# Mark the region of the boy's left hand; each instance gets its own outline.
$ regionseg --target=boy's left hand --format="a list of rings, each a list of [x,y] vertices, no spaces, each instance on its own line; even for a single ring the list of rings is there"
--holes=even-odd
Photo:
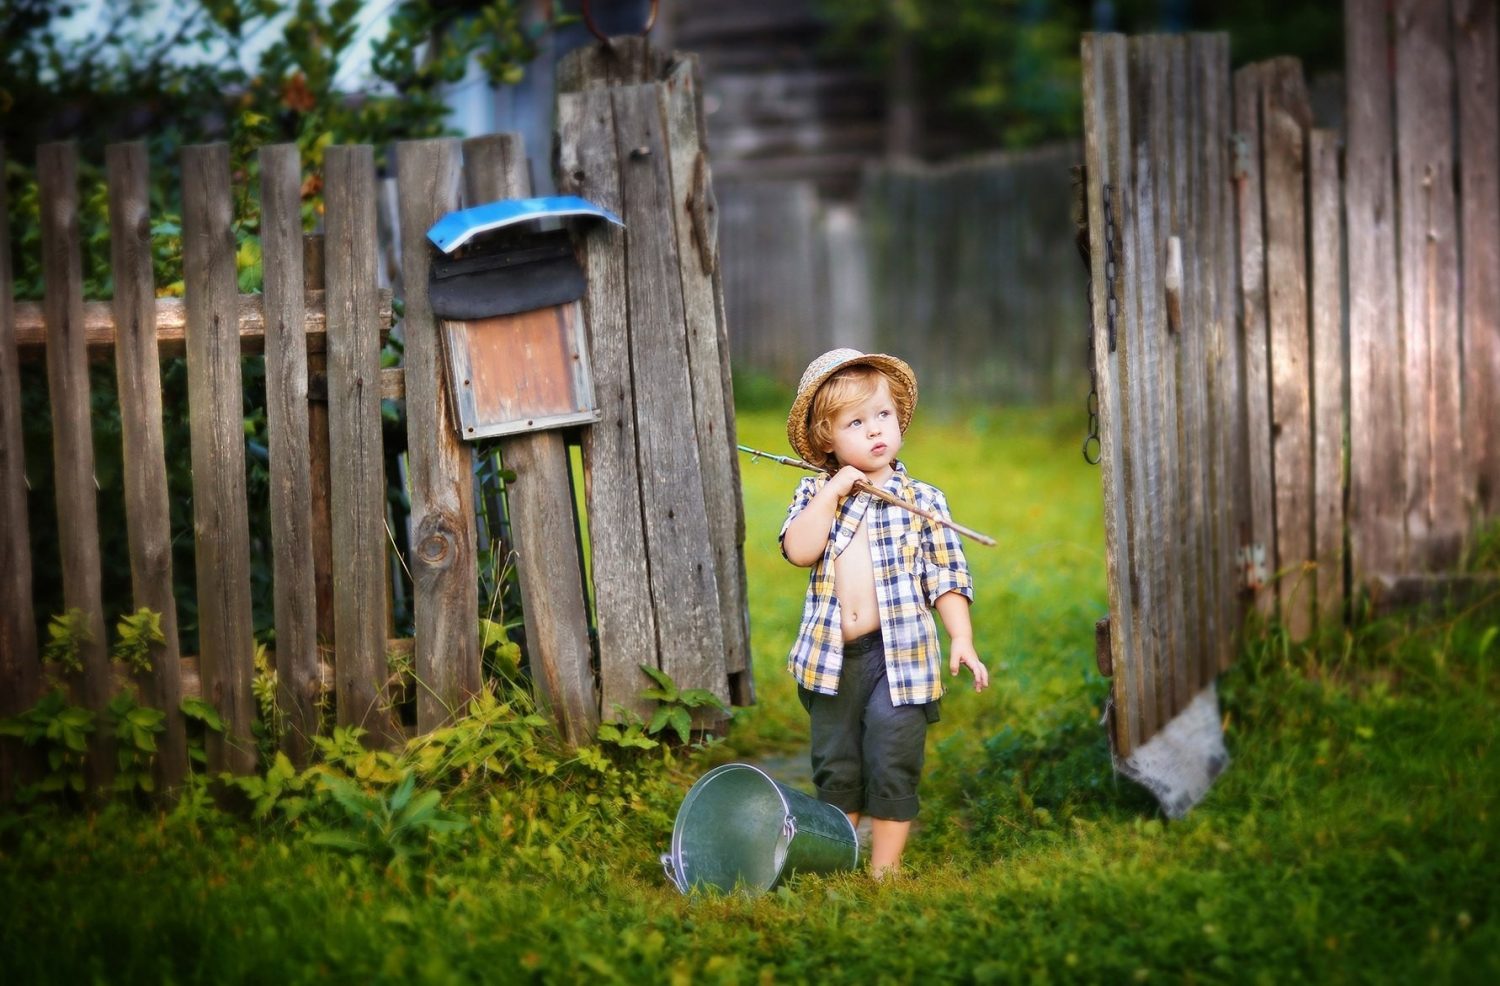
[[[950,642],[950,674],[957,676],[961,666],[968,667],[973,675],[976,693],[982,691],[989,685],[989,677],[986,667],[981,663],[971,642],[964,640]]]

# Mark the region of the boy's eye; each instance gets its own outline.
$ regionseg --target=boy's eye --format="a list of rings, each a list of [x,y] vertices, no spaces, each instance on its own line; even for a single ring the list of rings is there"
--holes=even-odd
[[[848,424],[847,427],[853,428],[861,425],[861,419],[855,418],[857,419],[851,419]]]

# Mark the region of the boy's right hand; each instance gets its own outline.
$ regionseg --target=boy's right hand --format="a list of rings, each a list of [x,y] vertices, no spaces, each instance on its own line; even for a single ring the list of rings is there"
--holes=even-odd
[[[827,486],[837,497],[842,498],[850,495],[856,483],[866,480],[865,474],[855,466],[847,465],[839,469],[829,480]]]

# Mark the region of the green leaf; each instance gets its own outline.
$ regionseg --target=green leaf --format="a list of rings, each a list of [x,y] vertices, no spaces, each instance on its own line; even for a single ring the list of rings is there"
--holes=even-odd
[[[208,728],[216,732],[223,732],[225,728],[223,721],[213,706],[201,698],[193,697],[183,698],[180,704],[180,709],[185,716],[201,722]]]
[[[689,689],[681,692],[678,700],[685,706],[692,707],[712,706],[723,711],[728,711],[728,707],[713,693],[704,689]]]
[[[657,707],[647,728],[647,732],[654,734],[660,732],[669,722],[673,710],[670,706],[662,705]]]
[[[665,672],[653,666],[640,663],[639,668],[659,686],[663,691],[667,692],[675,697],[678,690],[671,677]]]
[[[397,788],[390,797],[389,806],[392,812],[399,813],[408,803],[411,799],[415,784],[415,776],[413,772],[407,771]],[[437,792],[428,792],[435,795]]]
[[[691,718],[688,709],[681,707],[671,709],[670,723],[684,745],[689,742],[691,730]]]

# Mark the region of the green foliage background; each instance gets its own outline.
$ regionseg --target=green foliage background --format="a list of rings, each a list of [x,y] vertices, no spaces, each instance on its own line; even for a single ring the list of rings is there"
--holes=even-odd
[[[1082,31],[1159,32],[1230,31],[1234,66],[1282,54],[1301,58],[1309,75],[1340,69],[1343,60],[1342,5],[1321,0],[1102,0],[1090,3],[1044,0],[814,0],[832,28],[829,52],[867,67],[878,78],[891,78],[899,47],[908,46],[915,78],[914,100],[925,130],[941,134],[950,151],[1029,147],[1045,141],[1079,137],[1081,121],[1079,38]]]

